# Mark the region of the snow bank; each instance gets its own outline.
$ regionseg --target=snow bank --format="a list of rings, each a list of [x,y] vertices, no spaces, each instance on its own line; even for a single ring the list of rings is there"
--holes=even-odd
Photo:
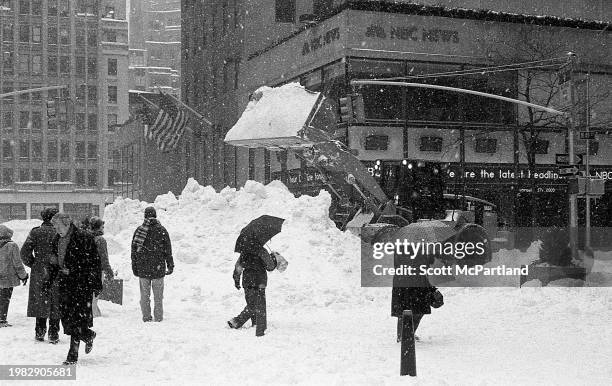
[[[328,305],[335,302],[348,302],[360,296],[360,241],[358,237],[338,230],[328,216],[331,199],[329,193],[323,190],[316,197],[306,196],[295,198],[281,182],[275,181],[265,186],[251,180],[240,190],[226,188],[217,193],[213,188],[201,186],[191,178],[178,198],[170,193],[158,197],[153,204],[130,199],[119,198],[105,209],[105,227],[109,248],[111,264],[120,268],[120,276],[127,280],[131,278],[130,255],[130,245],[134,229],[143,222],[144,208],[150,205],[156,207],[158,219],[168,230],[171,237],[176,268],[173,279],[187,299],[195,293],[197,298],[204,295],[210,300],[224,301],[228,293],[235,292],[231,275],[238,254],[233,252],[236,239],[241,229],[251,220],[263,214],[278,216],[286,219],[281,233],[271,240],[269,247],[281,253],[289,262],[288,270],[281,274],[275,271],[270,274],[269,284],[270,292],[284,294],[277,299],[280,304]]]
[[[242,115],[236,123],[228,132],[225,138],[226,142],[254,139],[292,137],[296,137],[304,125],[314,105],[319,97],[319,93],[310,92],[298,83],[290,83],[279,87],[273,88],[265,86],[256,90]]]

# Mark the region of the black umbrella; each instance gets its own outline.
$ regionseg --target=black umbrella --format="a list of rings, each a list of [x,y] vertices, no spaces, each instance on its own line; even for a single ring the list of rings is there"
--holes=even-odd
[[[258,246],[262,247],[274,236],[279,233],[280,233],[284,219],[278,217],[267,215],[263,215],[253,220],[242,229],[235,245],[235,252],[240,253],[244,251],[250,250]]]

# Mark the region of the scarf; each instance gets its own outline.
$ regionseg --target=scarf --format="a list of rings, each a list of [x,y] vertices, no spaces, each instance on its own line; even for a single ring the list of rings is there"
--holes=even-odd
[[[146,239],[150,226],[153,224],[159,223],[156,218],[148,218],[144,220],[143,224],[136,229],[134,237],[132,243],[132,247],[138,252],[140,251]]]

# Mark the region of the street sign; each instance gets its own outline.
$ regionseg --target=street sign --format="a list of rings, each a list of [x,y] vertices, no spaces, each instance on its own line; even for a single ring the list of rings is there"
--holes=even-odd
[[[568,165],[570,164],[569,159],[569,154],[565,153],[557,153],[555,156],[555,163],[558,165]],[[581,154],[575,154],[574,159],[574,164],[577,165],[582,165],[583,161],[583,155]]]
[[[591,140],[595,139],[595,132],[587,131],[580,131],[579,134],[579,138],[585,140]]]
[[[559,175],[562,176],[574,176],[578,174],[579,169],[575,166],[571,166],[569,167],[565,167],[559,168]]]

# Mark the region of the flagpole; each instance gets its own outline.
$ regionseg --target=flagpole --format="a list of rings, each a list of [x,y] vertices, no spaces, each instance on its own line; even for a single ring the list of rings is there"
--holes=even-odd
[[[183,106],[184,107],[195,115],[200,119],[207,123],[208,125],[213,126],[212,122],[207,119],[192,108],[187,105],[172,95],[168,93],[164,93],[176,102]],[[161,93],[161,89],[158,89],[160,93]]]

